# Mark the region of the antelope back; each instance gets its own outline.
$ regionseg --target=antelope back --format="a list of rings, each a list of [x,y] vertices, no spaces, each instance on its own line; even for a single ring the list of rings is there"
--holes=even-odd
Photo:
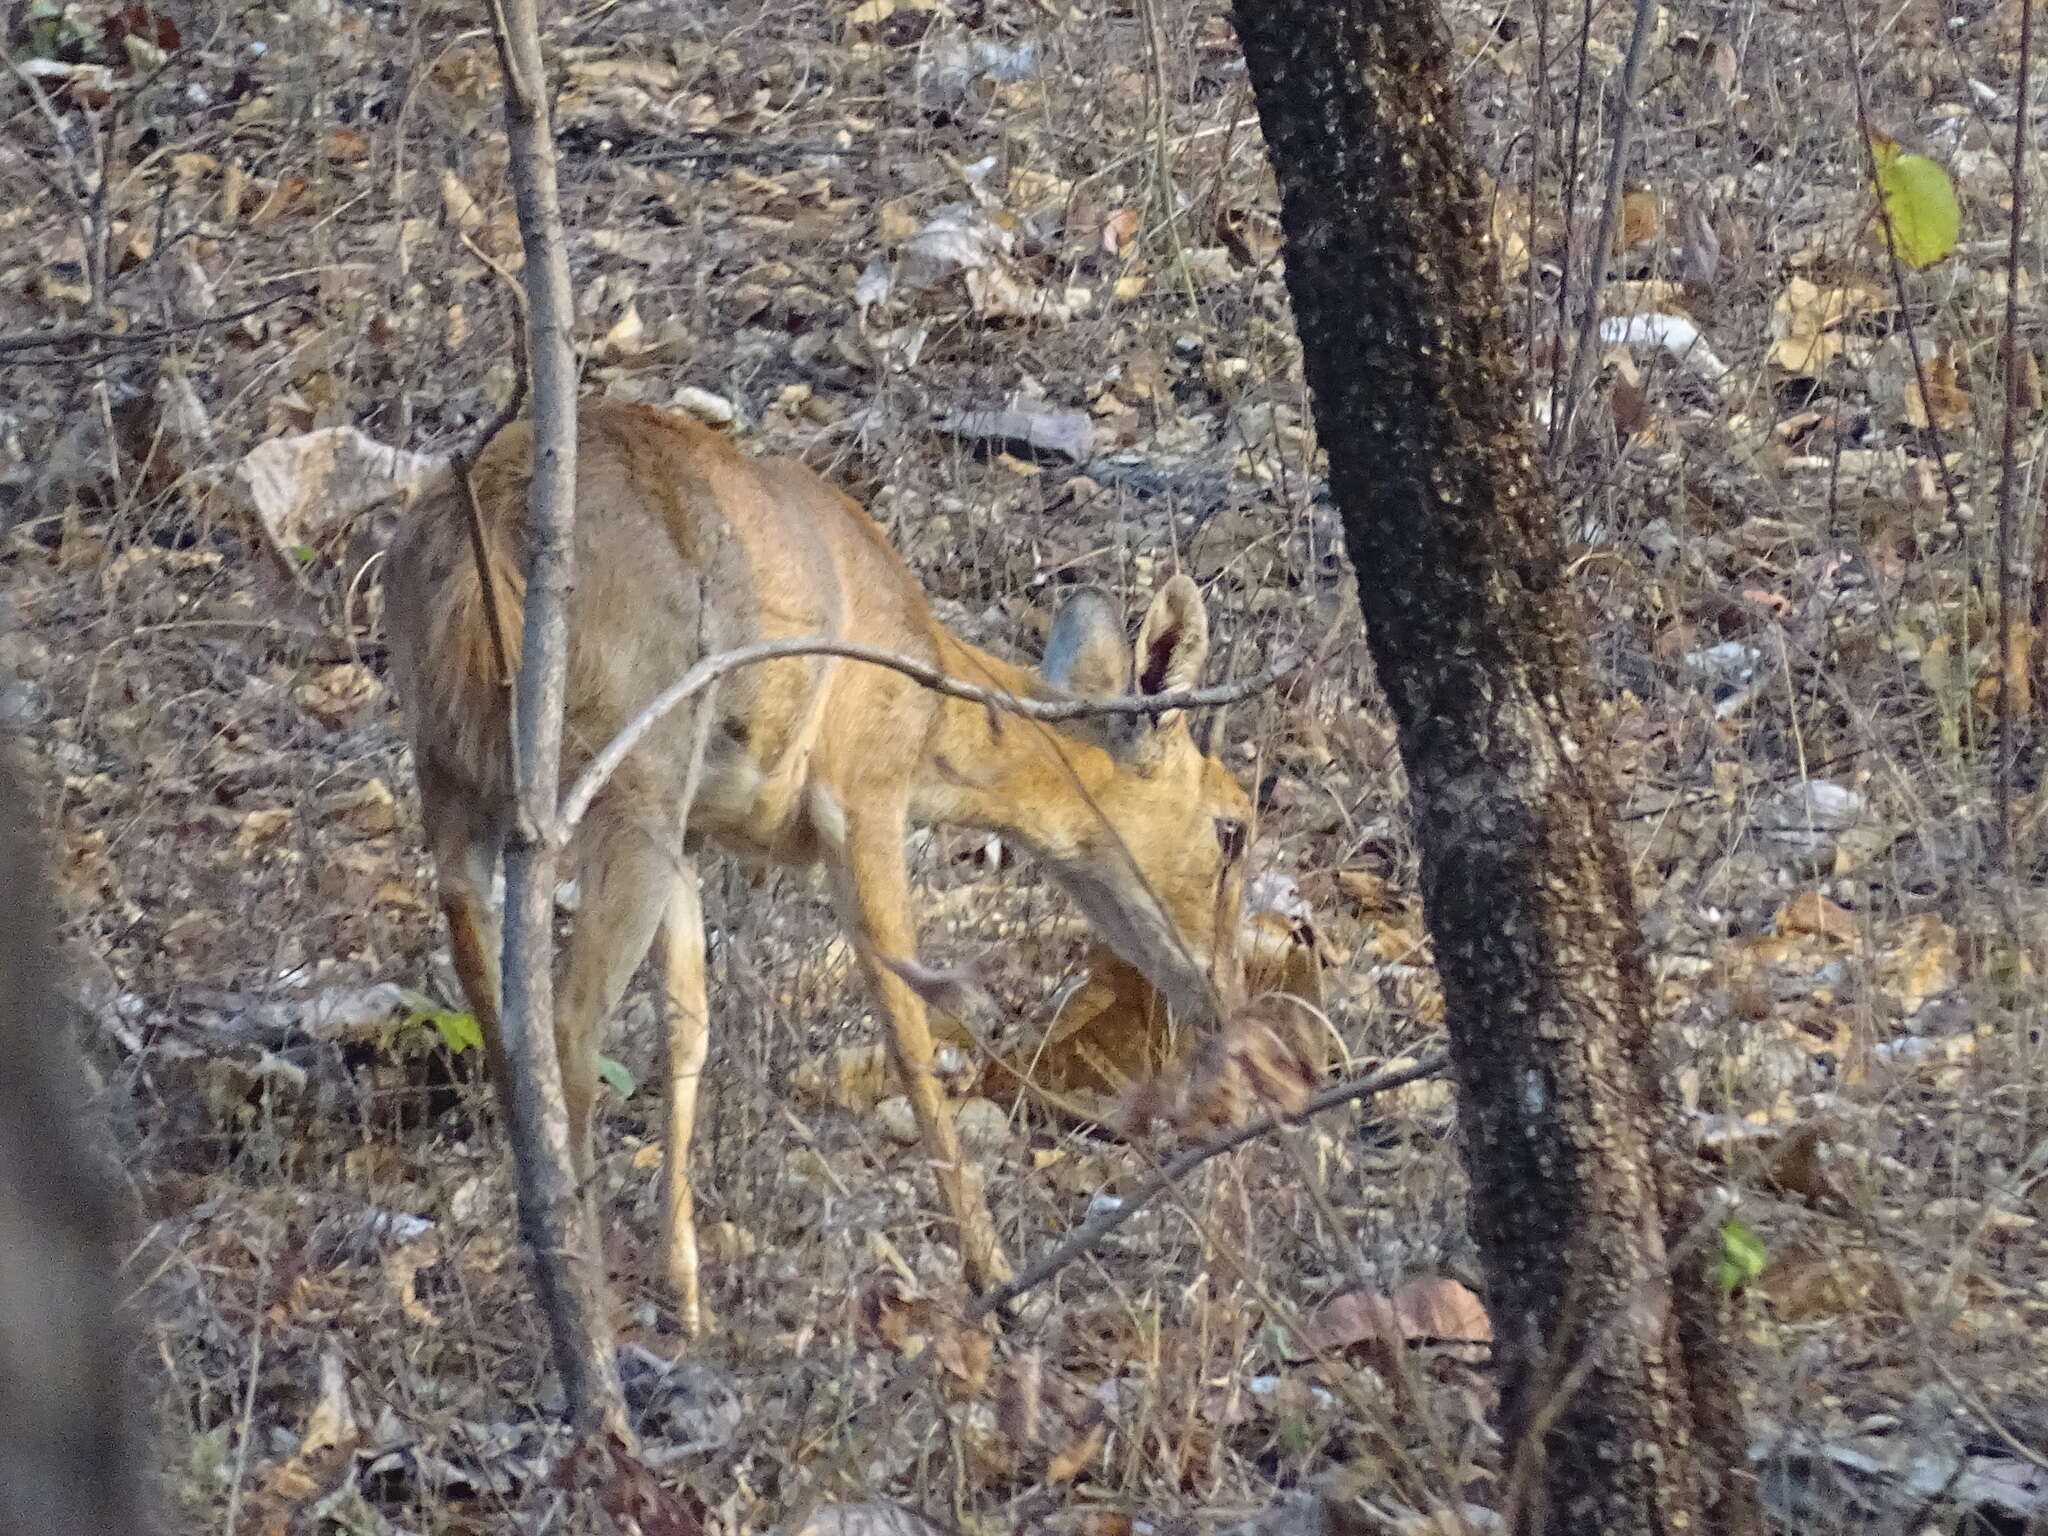
[[[647,702],[706,655],[765,639],[828,634],[934,660],[939,642],[923,591],[864,511],[799,465],[745,456],[724,436],[686,418],[630,403],[596,400],[581,407],[563,772],[574,773]],[[741,669],[718,683],[689,821],[693,837],[797,862],[817,853],[803,816],[807,789],[821,774],[910,778],[937,704],[902,677],[827,658],[798,656]],[[451,477],[427,494],[392,550],[386,593],[396,681],[408,707],[422,767],[501,805],[509,801],[507,698],[460,488]],[[473,477],[508,660],[517,669],[529,431],[523,423],[500,434],[479,458]],[[666,718],[616,778],[608,800],[666,817],[686,771],[701,715],[687,708]]]

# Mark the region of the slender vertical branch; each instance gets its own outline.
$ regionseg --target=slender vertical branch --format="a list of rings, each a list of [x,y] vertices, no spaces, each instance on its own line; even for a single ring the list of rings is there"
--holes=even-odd
[[[1876,142],[1858,36],[1848,0],[1838,0],[1838,11],[1844,31],[1854,95],[1858,133],[1861,140],[1866,172],[1876,203],[1876,216],[1881,228],[1891,284],[1899,311],[1901,329],[1905,337],[1916,392],[1927,411],[1927,436],[1934,453],[1945,507],[1956,527],[1965,526],[1953,465],[1941,428],[1932,407],[1924,359],[1913,315],[1909,289],[1889,206],[1880,189]]]
[[[493,25],[505,76],[509,162],[525,256],[526,344],[535,425],[529,509],[529,564],[513,744],[518,810],[506,862],[506,911],[501,1032],[509,1071],[501,1087],[512,1128],[522,1233],[529,1247],[572,1425],[630,1440],[609,1332],[601,1250],[593,1216],[574,1177],[563,1088],[553,1031],[552,939],[553,895],[562,840],[556,807],[567,663],[567,603],[571,585],[576,447],[576,366],[569,329],[573,313],[535,0],[492,0]]]
[[[2019,329],[2019,291],[2022,239],[2026,210],[2026,160],[2029,136],[2031,63],[2034,5],[2021,5],[2014,133],[2010,165],[2010,210],[2006,259],[2006,289],[2001,350],[2005,389],[1999,456],[1996,527],[1999,688],[1998,693],[1997,844],[2007,886],[2017,872],[2013,810],[2018,734],[2016,678],[2025,675],[2031,647],[2022,644],[2017,608],[2017,562],[2019,558],[2019,512],[2017,490],[2017,438],[2026,392]]]
[[[1552,420],[1549,456],[1554,463],[1569,447],[1574,416],[1588,384],[1599,321],[1599,308],[1621,206],[1637,96],[1658,6],[1655,0],[1638,0],[1619,89],[1609,167],[1593,245],[1589,254],[1589,267],[1581,318],[1571,357],[1565,391]]]
[[[1572,106],[1560,190],[1561,236],[1556,304],[1557,340],[1549,372],[1550,421],[1554,424],[1561,414],[1569,362],[1563,343],[1570,322],[1573,287],[1575,205],[1581,170],[1581,140],[1584,132],[1594,10],[1593,0],[1581,0],[1573,83],[1570,94]],[[1532,204],[1532,238],[1535,229]]]

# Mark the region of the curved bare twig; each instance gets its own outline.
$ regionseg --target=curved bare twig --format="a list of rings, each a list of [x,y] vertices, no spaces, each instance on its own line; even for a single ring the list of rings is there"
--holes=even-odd
[[[554,831],[564,841],[574,832],[596,796],[627,757],[661,718],[729,673],[750,665],[794,656],[821,655],[857,660],[897,671],[933,691],[1037,721],[1056,722],[1107,715],[1159,714],[1174,710],[1229,704],[1270,687],[1306,661],[1306,652],[1291,652],[1260,673],[1237,682],[1144,695],[1128,695],[1097,699],[1024,700],[1000,689],[960,681],[925,661],[874,646],[819,636],[764,641],[707,656],[651,701],[611,739],[580,774],[562,800]]]

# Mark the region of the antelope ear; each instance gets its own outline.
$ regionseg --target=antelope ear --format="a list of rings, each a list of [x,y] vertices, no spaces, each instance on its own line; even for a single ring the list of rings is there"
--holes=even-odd
[[[1157,592],[1141,625],[1135,647],[1137,690],[1148,695],[1193,687],[1199,682],[1209,649],[1206,606],[1197,586],[1185,573],[1173,575]]]
[[[1124,645],[1123,617],[1119,607],[1105,592],[1088,586],[1076,589],[1060,607],[1051,625],[1040,674],[1053,687],[1083,698],[1111,697],[1123,693],[1128,685],[1129,674]]]

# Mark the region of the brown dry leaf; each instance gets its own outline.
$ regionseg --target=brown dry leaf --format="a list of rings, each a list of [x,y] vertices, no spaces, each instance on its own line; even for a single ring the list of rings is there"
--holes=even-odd
[[[1204,1042],[1188,1069],[1183,1087],[1165,1098],[1162,1117],[1183,1130],[1200,1133],[1237,1126],[1260,1114],[1297,1115],[1322,1080],[1329,1051],[1327,1032],[1313,1013],[1283,994],[1269,994],[1240,1009],[1215,1036]],[[1143,1092],[1133,1101],[1133,1114],[1140,1114],[1157,1100]]]
[[[561,1489],[585,1489],[595,1494],[600,1507],[621,1528],[639,1531],[644,1536],[704,1536],[707,1510],[689,1488],[674,1489],[631,1449],[609,1434],[582,1436],[556,1466],[551,1481]]]
[[[1044,1480],[1051,1484],[1071,1481],[1099,1456],[1108,1432],[1108,1415],[1100,1398],[1080,1381],[1046,1361],[1038,1350],[1028,1349],[1017,1354],[1003,1371],[994,1407],[994,1424],[1001,1432],[1001,1461],[1015,1468],[1025,1457],[1046,1457]]]
[[[1003,1058],[989,1077],[987,1093],[1003,1105],[1014,1100],[1024,1080],[1056,1094],[1092,1093],[1113,1096],[1165,1070],[1178,1046],[1164,1005],[1141,973],[1106,947],[1097,945],[1087,954],[1088,980],[1073,994],[1043,1037]]]
[[[374,896],[374,902],[377,907],[422,917],[434,908],[415,886],[401,880],[387,880],[379,885]]]
[[[372,143],[369,137],[359,129],[343,125],[330,128],[324,142],[324,150],[328,157],[335,160],[354,162],[366,160],[372,152]]]
[[[1141,222],[1135,209],[1122,208],[1111,214],[1102,225],[1100,239],[1104,253],[1114,256],[1122,256],[1126,254],[1135,238]]]
[[[446,48],[436,54],[428,72],[430,78],[459,102],[474,110],[496,102],[501,92],[500,73],[494,51],[486,44],[480,42]]]
[[[2020,408],[2028,415],[2038,414],[2043,408],[2044,396],[2041,368],[2035,353],[2030,349],[2022,349],[2020,353]]]
[[[1773,434],[1782,441],[1789,443],[1797,442],[1817,432],[1832,432],[1838,429],[1838,419],[1834,413],[1817,409],[1810,409],[1792,414],[1778,421],[1773,428]]]
[[[2023,717],[2031,707],[2033,627],[2026,618],[2015,618],[2007,628],[2007,642],[2004,648],[2003,685],[2013,688],[2016,713]],[[1977,709],[1988,716],[1997,713],[2002,682],[1997,659],[1986,656],[1985,667],[1972,687],[1972,700]]]
[[[458,175],[453,170],[443,169],[440,180],[440,192],[444,217],[449,226],[461,232],[473,234],[482,228],[486,221],[485,213],[474,195]]]
[[[1856,916],[1817,890],[1808,890],[1791,899],[1780,910],[1774,922],[1775,931],[1780,935],[1814,934],[1846,944],[1854,944],[1860,936],[1861,926]]]
[[[1655,193],[1645,189],[1628,191],[1623,197],[1621,224],[1617,249],[1625,251],[1656,237],[1661,229],[1662,213],[1661,204]]]
[[[219,199],[219,215],[223,222],[231,226],[239,224],[244,201],[247,195],[250,180],[246,169],[238,162],[229,162],[223,175]]]
[[[169,163],[179,190],[189,192],[193,190],[196,183],[220,171],[221,163],[216,156],[196,151],[190,151],[171,156]]]
[[[1960,979],[1960,962],[1954,929],[1930,912],[1912,920],[1897,941],[1887,947],[1878,958],[1879,983],[1902,1003],[1909,1015],[1930,999],[1955,989]]]
[[[791,1077],[792,1086],[802,1098],[859,1113],[871,1111],[895,1090],[886,1050],[881,1044],[837,1048],[821,1058],[800,1062]]]
[[[635,356],[640,350],[645,334],[645,326],[634,302],[629,300],[619,317],[598,340],[593,349],[595,355],[608,360]]]
[[[857,1332],[864,1347],[883,1348],[895,1354],[916,1357],[929,1345],[937,1312],[932,1301],[915,1293],[907,1281],[894,1274],[883,1274],[872,1279],[859,1294]]]
[[[1862,1315],[1874,1305],[1891,1309],[1901,1302],[1895,1282],[1885,1265],[1867,1250],[1845,1241],[1822,1244],[1796,1238],[1775,1247],[1763,1272],[1751,1289],[1767,1298],[1774,1316],[1783,1324],[1820,1318]]]
[[[330,726],[338,726],[349,722],[381,696],[381,685],[374,673],[357,663],[342,663],[325,668],[294,690],[294,699],[302,709]]]
[[[441,1242],[437,1236],[428,1236],[400,1246],[385,1259],[382,1268],[386,1283],[398,1297],[401,1309],[409,1320],[424,1327],[439,1328],[440,1320],[420,1299],[418,1293],[418,1276],[420,1271],[438,1264],[444,1256]]]
[[[1889,308],[1890,300],[1881,290],[1865,283],[1849,283],[1824,289],[1805,277],[1793,277],[1774,303],[1769,330],[1774,341],[1769,354],[1771,362],[1782,371],[1797,376],[1817,376],[1844,350],[1850,338],[1841,329],[1848,321]]]
[[[1078,1152],[1066,1147],[1033,1148],[1030,1155],[1033,1171],[1053,1187],[1066,1193],[1091,1197],[1097,1194],[1118,1192],[1128,1184],[1128,1168],[1115,1162],[1105,1152]]]
[[[344,825],[361,837],[385,837],[397,829],[400,819],[395,796],[381,778],[371,778],[354,789],[329,797],[319,807],[321,819],[326,823]]]
[[[1609,397],[1616,432],[1624,442],[1643,433],[1655,423],[1656,417],[1649,404],[1649,396],[1633,358],[1624,347],[1609,351],[1602,364],[1611,374]]]
[[[1826,1166],[1825,1124],[1813,1120],[1787,1131],[1776,1148],[1765,1155],[1766,1176],[1781,1190],[1807,1200],[1839,1207],[1847,1206],[1846,1197]]]
[[[1384,1295],[1353,1290],[1340,1293],[1321,1305],[1307,1321],[1300,1342],[1306,1359],[1315,1354],[1336,1352],[1355,1344],[1399,1337],[1399,1323],[1391,1299]]]
[[[1411,1343],[1428,1341],[1483,1344],[1493,1341],[1492,1325],[1479,1299],[1459,1282],[1444,1276],[1423,1276],[1405,1283],[1391,1295],[1350,1290],[1333,1297],[1316,1311],[1305,1327],[1302,1345],[1310,1354],[1334,1352],[1361,1343]]]
[[[1971,399],[1959,383],[1952,352],[1945,350],[1923,362],[1921,372],[1924,376],[1925,392],[1923,396],[1921,378],[1910,378],[1906,387],[1905,413],[1908,424],[1921,429],[1932,427],[1945,431],[1955,431],[1968,425],[1972,419]]]
[[[289,568],[296,568],[304,551],[339,524],[381,501],[413,492],[445,464],[444,459],[384,445],[353,426],[340,426],[259,442],[235,467],[230,485],[256,518],[268,548]]]
[[[943,1370],[960,1382],[967,1394],[979,1396],[987,1385],[992,1359],[993,1341],[989,1334],[978,1328],[953,1326],[941,1328],[933,1345],[935,1358]]]
[[[1816,377],[1825,372],[1844,349],[1844,338],[1837,332],[1816,332],[1798,331],[1773,341],[1768,355],[1770,362],[1784,373],[1799,377]]]
[[[1481,172],[1481,194],[1488,199],[1490,210],[1490,231],[1499,255],[1502,278],[1511,281],[1527,269],[1530,257],[1529,224],[1529,209],[1526,199],[1503,191],[1491,177]]]
[[[1406,915],[1408,904],[1398,887],[1381,875],[1367,870],[1347,869],[1336,872],[1335,879],[1338,890],[1356,905],[1360,915],[1371,918],[1398,918]]]
[[[1297,922],[1274,910],[1254,913],[1245,924],[1240,943],[1248,994],[1255,996],[1270,992],[1283,992],[1322,1007],[1324,1000],[1323,965],[1326,952],[1318,934],[1305,922]]]
[[[1428,1276],[1409,1281],[1396,1291],[1393,1299],[1406,1339],[1464,1343],[1490,1343],[1494,1337],[1490,1320],[1477,1296],[1456,1280],[1442,1276]]]
[[[323,1491],[344,1466],[359,1436],[348,1392],[347,1375],[340,1352],[329,1348],[320,1358],[318,1395],[293,1455],[269,1474],[264,1491],[271,1498],[297,1503]]]
[[[847,15],[846,26],[850,29],[866,29],[875,27],[901,13],[945,11],[935,0],[864,0]]]
[[[248,227],[253,230],[262,229],[299,204],[308,189],[308,183],[302,178],[295,175],[286,175],[279,178],[263,201],[249,218]]]
[[[1056,1486],[1072,1480],[1099,1454],[1106,1439],[1108,1426],[1105,1418],[1097,1418],[1082,1424],[1068,1442],[1049,1459],[1044,1476],[1046,1483]]]
[[[254,811],[244,817],[236,833],[236,846],[245,852],[282,840],[292,827],[295,815],[289,808],[268,808]]]

